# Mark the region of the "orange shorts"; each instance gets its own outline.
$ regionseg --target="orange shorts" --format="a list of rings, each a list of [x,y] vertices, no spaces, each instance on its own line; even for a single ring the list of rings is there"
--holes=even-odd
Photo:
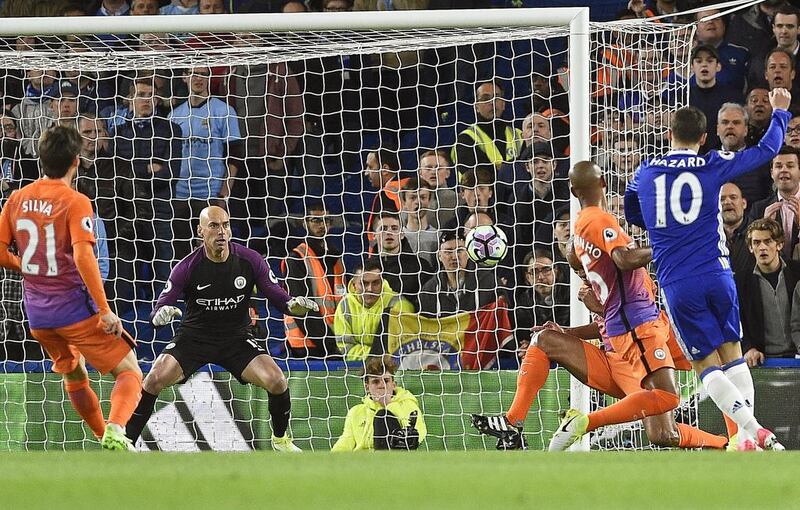
[[[587,362],[589,385],[617,398],[641,389],[641,382],[648,374],[665,367],[680,370],[690,370],[691,366],[684,356],[678,345],[666,315],[662,312],[657,319],[640,325],[631,332],[608,339],[615,351],[605,352],[596,347],[586,344],[584,350]]]
[[[116,367],[125,356],[135,347],[135,343],[128,333],[124,331],[121,338],[104,332],[99,324],[99,313],[84,320],[68,326],[49,329],[31,329],[32,334],[48,354],[54,363],[53,371],[57,373],[69,373],[77,367],[81,354],[97,370],[102,374],[106,374]]]

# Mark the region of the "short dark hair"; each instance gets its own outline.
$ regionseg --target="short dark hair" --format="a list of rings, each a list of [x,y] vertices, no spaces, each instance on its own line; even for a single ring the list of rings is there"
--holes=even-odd
[[[782,48],[776,47],[768,52],[764,59],[765,66],[766,66],[771,56],[775,54],[780,53],[784,55],[789,59],[790,65],[790,69],[795,70],[795,58],[793,54],[786,50]]]
[[[384,166],[388,166],[391,171],[400,171],[400,165],[397,151],[389,148],[380,148],[372,151],[371,152],[375,153],[379,165],[382,170]]]
[[[705,114],[699,109],[693,106],[689,106],[678,109],[673,115],[671,125],[671,130],[674,138],[685,143],[698,143],[707,130],[707,122]]]
[[[495,174],[494,165],[479,164],[479,165],[464,172],[461,183],[465,187],[472,188],[478,185],[493,185],[495,182]]]
[[[433,190],[432,186],[426,181],[415,177],[409,177],[402,186],[400,191],[400,195],[403,196],[405,192],[414,191],[418,191],[424,189]]]
[[[128,98],[132,98],[135,94],[137,85],[142,85],[149,86],[155,90],[155,85],[153,77],[143,77],[130,81],[128,93]]]
[[[39,157],[43,175],[52,178],[62,178],[67,174],[75,159],[79,155],[82,145],[81,137],[78,131],[73,127],[57,125],[47,129],[42,134],[39,140]]]
[[[305,206],[305,213],[307,214],[312,211],[327,211],[324,202],[320,199],[310,199],[306,201]]]
[[[369,271],[373,271],[377,270],[379,272],[383,271],[382,263],[381,262],[380,257],[375,256],[365,259],[362,265],[361,270],[363,272]]]
[[[381,224],[385,219],[394,219],[401,223],[401,217],[399,213],[392,211],[384,210],[379,214],[378,221],[375,222],[372,227],[375,231],[380,220]]]
[[[799,165],[800,163],[800,151],[793,147],[788,145],[783,145],[779,151],[777,155],[794,155],[797,159]]]
[[[386,354],[382,356],[373,356],[368,359],[365,365],[363,376],[365,380],[370,376],[380,376],[387,372],[393,376],[398,368],[391,355]]]
[[[746,238],[748,246],[752,243],[752,232],[757,231],[769,231],[772,239],[776,242],[781,243],[785,243],[785,235],[781,224],[771,218],[759,218],[750,223],[746,232]]]
[[[772,25],[775,25],[775,18],[778,14],[785,15],[794,15],[799,23],[800,21],[800,10],[788,3],[783,3],[775,12],[772,19]]]

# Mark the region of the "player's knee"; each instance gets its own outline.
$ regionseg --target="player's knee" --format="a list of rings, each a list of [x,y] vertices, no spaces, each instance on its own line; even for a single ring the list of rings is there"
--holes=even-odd
[[[536,346],[543,351],[552,361],[559,361],[560,357],[564,351],[563,341],[562,341],[557,332],[547,330],[541,333]]]
[[[272,394],[280,394],[286,391],[288,387],[288,382],[283,373],[279,370],[272,370],[266,374],[264,385],[265,389]]]

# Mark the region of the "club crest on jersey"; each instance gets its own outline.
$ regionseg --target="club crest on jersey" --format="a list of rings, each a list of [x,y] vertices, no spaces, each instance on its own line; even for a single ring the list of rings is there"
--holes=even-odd
[[[234,285],[236,289],[242,289],[245,287],[246,283],[246,279],[242,276],[237,276],[234,281]]]
[[[618,232],[615,229],[611,228],[606,228],[603,232],[603,236],[606,241],[611,241],[615,240],[618,236]]]
[[[654,352],[654,357],[658,360],[663,360],[666,358],[666,354],[664,350],[660,348],[657,348]]]
[[[271,282],[275,284],[278,284],[278,280],[276,276],[270,268],[268,276]]]
[[[171,280],[167,280],[167,281],[164,288],[161,293],[162,294],[168,293],[172,288],[172,285]]]
[[[81,228],[88,232],[93,232],[93,222],[91,217],[83,217],[81,220]]]

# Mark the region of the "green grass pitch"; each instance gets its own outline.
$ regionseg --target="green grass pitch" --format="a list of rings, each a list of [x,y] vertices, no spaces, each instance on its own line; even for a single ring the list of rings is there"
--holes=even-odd
[[[410,453],[390,452],[350,454],[308,453],[290,456],[264,452],[225,454],[208,452],[195,454],[133,453],[92,452],[54,453],[0,453],[0,508],[9,509],[284,509],[448,509],[503,510],[514,509],[572,509],[631,508],[650,510],[659,508],[680,509],[798,508],[800,504],[800,453],[644,452],[596,452],[581,454],[550,454],[542,452],[420,452]]]

